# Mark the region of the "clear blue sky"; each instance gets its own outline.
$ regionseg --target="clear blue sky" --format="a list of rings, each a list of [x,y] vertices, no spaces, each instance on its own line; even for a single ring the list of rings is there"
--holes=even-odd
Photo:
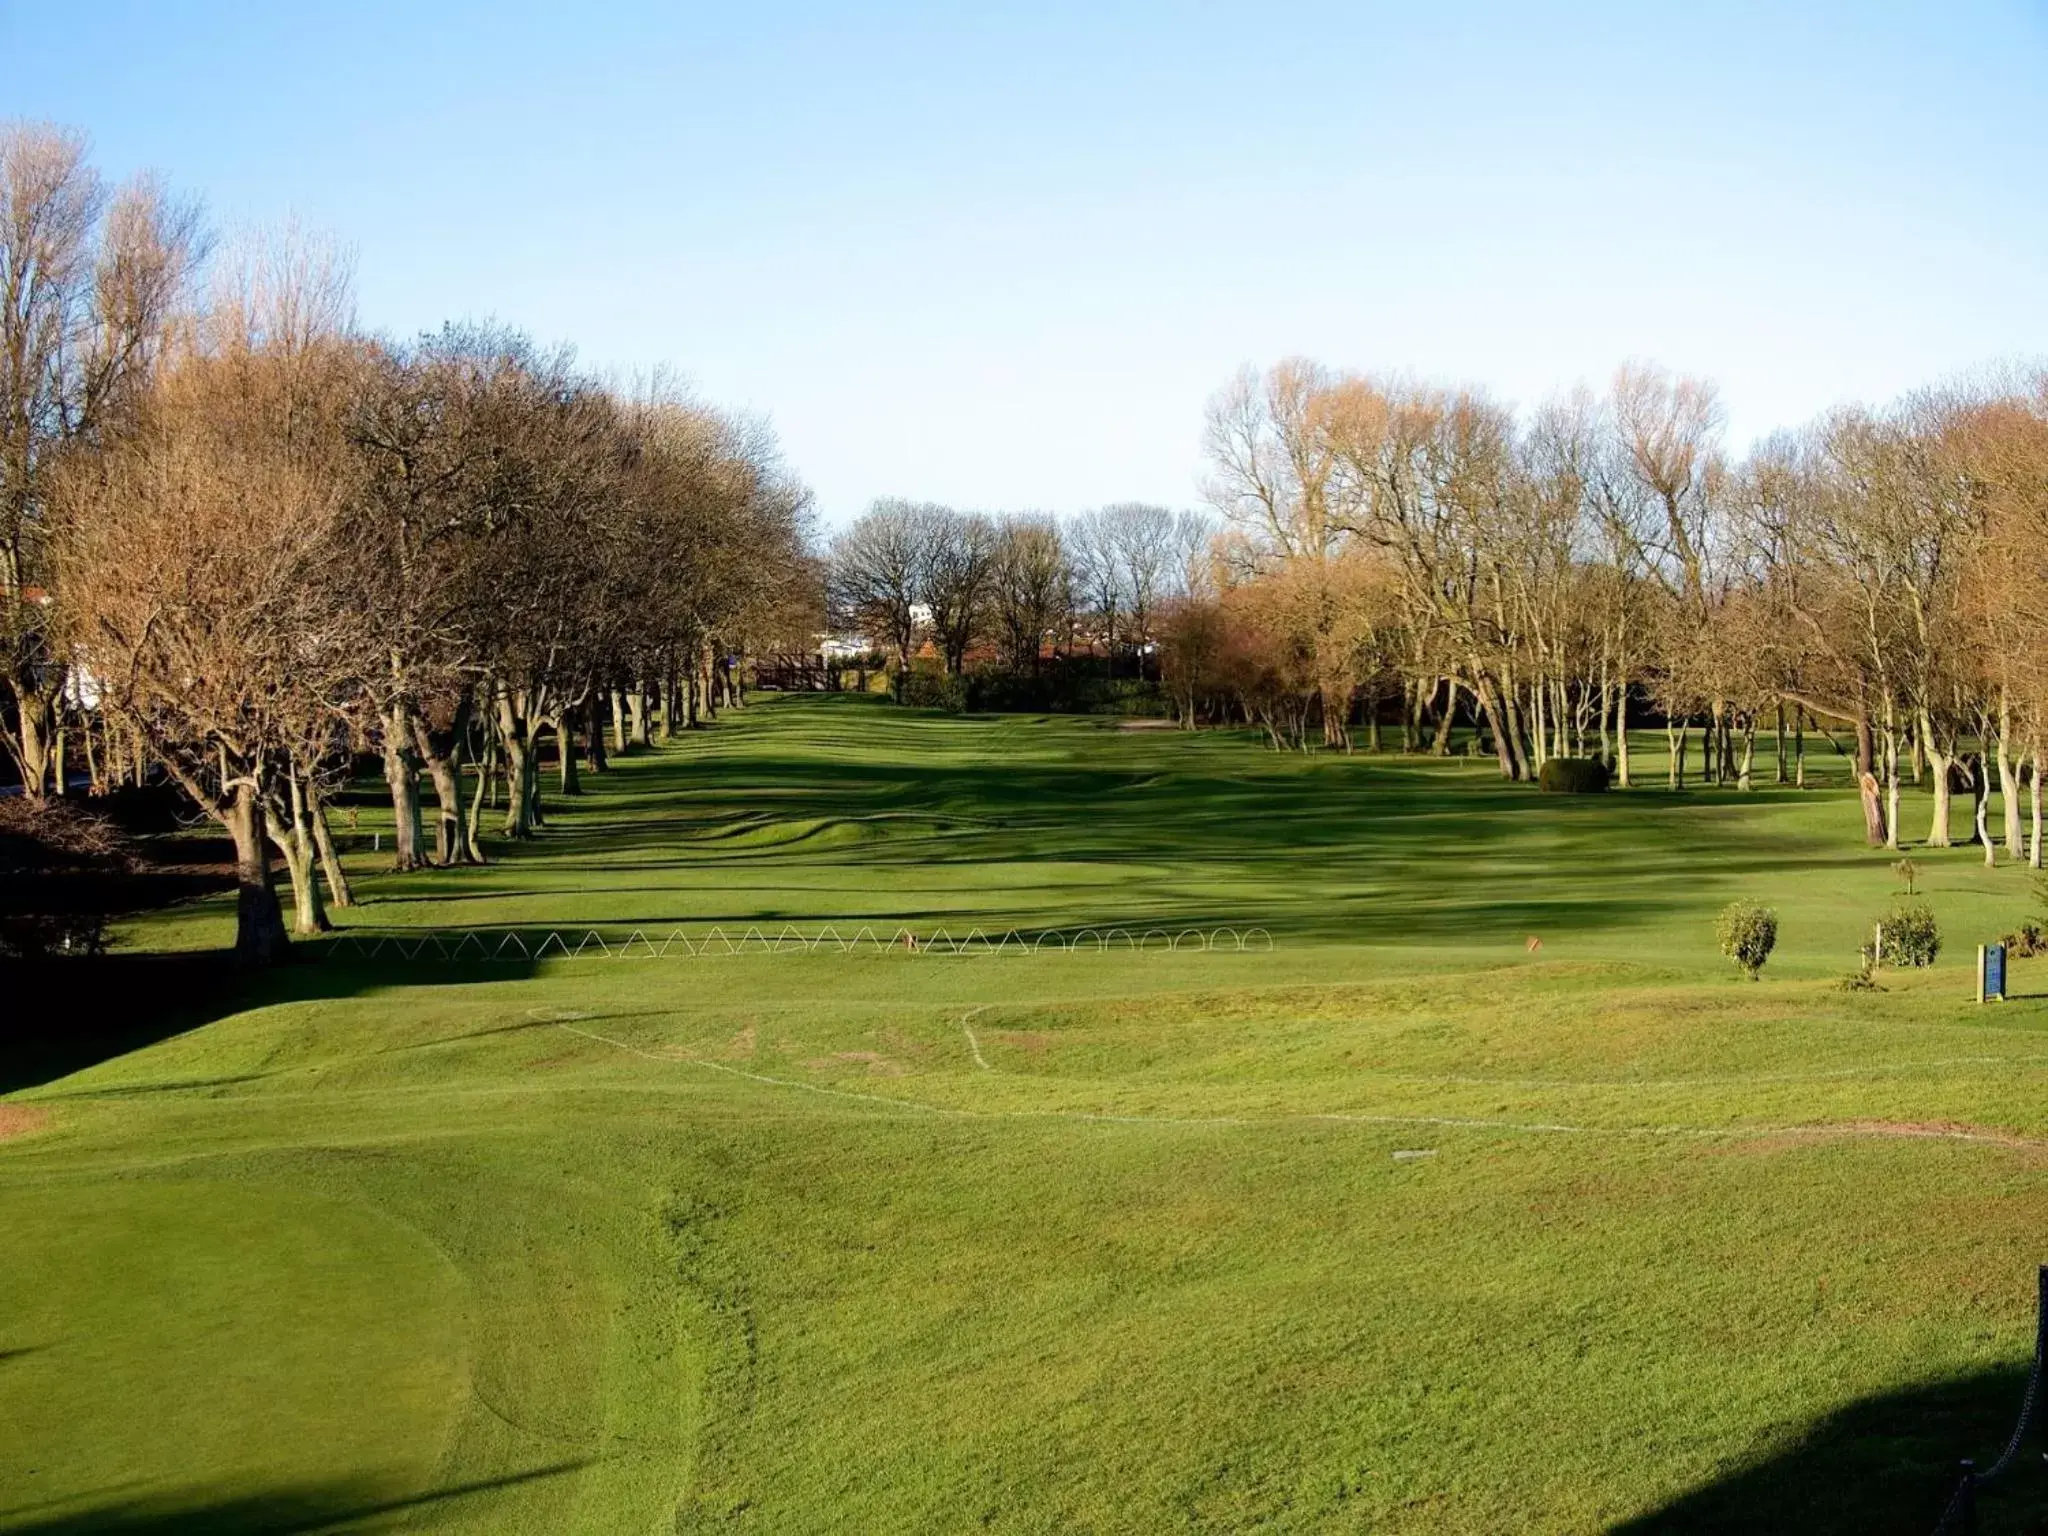
[[[887,4],[52,4],[0,0],[0,112],[81,126],[110,171],[155,167],[229,226],[296,215],[357,247],[364,322],[397,334],[472,315],[510,320],[606,369],[673,365],[709,400],[767,414],[832,522],[882,493],[1061,511],[1117,499],[1195,500],[1202,403],[1237,365],[1302,352],[1335,364],[1479,382],[1518,404],[1641,355],[1721,382],[1736,442],[1849,397],[1881,397],[1986,359],[2048,354],[2048,5],[2039,0],[1737,4]]]

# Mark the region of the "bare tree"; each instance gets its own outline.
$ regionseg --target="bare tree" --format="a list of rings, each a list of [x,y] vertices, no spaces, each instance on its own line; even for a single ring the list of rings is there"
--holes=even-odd
[[[1044,642],[1072,602],[1072,577],[1059,525],[1052,517],[1027,514],[1004,518],[998,525],[991,585],[994,619],[1004,660],[1013,669],[1040,673]]]
[[[1127,576],[1116,520],[1105,510],[1093,510],[1072,518],[1066,531],[1066,544],[1072,565],[1077,614],[1088,625],[1092,640],[1103,645],[1109,671],[1113,677],[1120,619],[1128,601]]]
[[[124,425],[148,382],[204,245],[197,212],[145,177],[110,192],[87,162],[83,137],[49,125],[0,123],[0,688],[5,688],[0,731],[27,795],[40,798],[48,784],[66,661],[49,643],[53,604],[59,600],[49,563],[49,484],[62,459]]]
[[[919,516],[923,560],[920,592],[946,670],[956,676],[963,671],[966,655],[983,628],[987,617],[998,545],[995,526],[986,515],[927,506]]]
[[[901,695],[922,626],[930,621],[923,597],[925,557],[924,526],[927,509],[899,499],[881,499],[832,542],[830,594],[834,607],[896,660],[896,691]]]
[[[1159,606],[1175,581],[1175,514],[1168,508],[1141,503],[1120,503],[1102,509],[1121,569],[1121,584],[1129,612],[1128,637],[1140,656],[1155,637],[1153,631]]]
[[[99,687],[102,704],[132,724],[202,809],[222,824],[235,845],[239,888],[236,954],[251,965],[278,959],[285,943],[266,844],[273,836],[288,858],[301,932],[325,925],[317,882],[318,759],[336,744],[360,689],[359,665],[368,648],[368,615],[334,598],[331,571],[352,498],[338,406],[351,357],[344,342],[277,329],[262,312],[220,314],[212,335],[183,351],[128,430],[98,453],[76,457],[61,483],[57,568],[66,590],[66,634]]]

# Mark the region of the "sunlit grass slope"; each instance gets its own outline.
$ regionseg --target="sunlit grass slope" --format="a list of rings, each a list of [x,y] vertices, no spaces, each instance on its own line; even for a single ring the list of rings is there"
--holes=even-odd
[[[1279,756],[1240,736],[1114,731],[1089,720],[961,720],[828,699],[761,705],[599,779],[533,844],[481,871],[367,877],[356,927],[520,928],[1264,926],[1272,954],[796,955],[475,966],[311,963],[253,985],[199,1026],[61,1078],[14,1073],[0,1173],[0,1530],[626,1532],[1921,1530],[1958,1455],[1993,1453],[2017,1408],[2035,1263],[2048,1249],[2048,1007],[2029,997],[1986,1011],[1969,1003],[1968,946],[2028,915],[2028,879],[1965,850],[1920,858],[1950,946],[1941,966],[1860,995],[1832,987],[1896,883],[1841,790],[1542,798],[1467,761]],[[1754,986],[1714,952],[1712,914],[1737,895],[1780,909],[1781,951]],[[208,904],[136,927],[136,946],[221,943],[225,909]],[[2023,1529],[2039,1472],[1990,1512],[1989,1529]]]

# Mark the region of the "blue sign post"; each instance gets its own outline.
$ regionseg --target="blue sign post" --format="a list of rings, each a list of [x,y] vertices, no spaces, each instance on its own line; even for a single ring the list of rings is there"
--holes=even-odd
[[[2004,944],[1979,945],[1977,1000],[1980,1004],[1993,1000],[2006,1000],[2006,949]]]

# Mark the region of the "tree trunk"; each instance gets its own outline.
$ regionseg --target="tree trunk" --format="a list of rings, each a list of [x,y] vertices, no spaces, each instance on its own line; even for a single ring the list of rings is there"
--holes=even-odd
[[[557,708],[549,722],[557,743],[560,792],[564,797],[581,795],[574,735],[569,726],[569,714],[565,708]]]
[[[51,743],[53,734],[48,701],[32,689],[17,687],[14,691],[18,706],[17,766],[20,770],[23,793],[30,800],[39,801],[45,798],[50,772]]]
[[[1806,785],[1804,738],[1804,705],[1795,705],[1793,734],[1794,752],[1794,783],[1796,788],[1804,789]]]
[[[1866,837],[1868,845],[1874,847],[1883,846],[1888,842],[1885,814],[1879,781],[1873,773],[1865,772],[1858,777],[1859,794],[1866,823]]]
[[[451,727],[446,734],[447,749],[441,750],[434,734],[418,716],[413,717],[415,748],[424,760],[434,787],[438,810],[435,837],[435,862],[443,867],[470,862],[467,839],[463,835],[464,811],[461,784],[463,759],[466,753],[474,698],[466,689],[458,698]]]
[[[625,704],[622,692],[616,687],[609,690],[612,719],[612,747],[614,752],[623,756],[627,749]]]
[[[463,834],[464,808],[462,802],[460,759],[450,756],[434,756],[427,761],[435,791],[437,804],[435,843],[435,862],[443,868],[469,862],[467,840]]]
[[[464,831],[464,851],[467,862],[480,865],[487,862],[482,850],[480,838],[481,817],[497,765],[497,743],[495,735],[485,732],[484,757],[479,764],[475,790],[468,807]]]
[[[1894,706],[1888,697],[1886,705],[1886,721],[1884,735],[1884,769],[1886,806],[1885,831],[1886,847],[1895,850],[1899,847],[1899,817],[1901,788],[1899,766],[1899,733],[1896,723]]]
[[[651,747],[647,707],[648,691],[644,681],[636,680],[627,696],[629,713],[631,744],[637,748],[646,749]]]
[[[1505,718],[1498,722],[1504,726],[1517,767],[1516,779],[1533,779],[1540,765],[1533,760],[1528,736],[1519,703],[1518,690],[1509,679],[1502,678],[1498,691]]]
[[[1782,787],[1789,782],[1787,758],[1787,725],[1784,703],[1781,698],[1776,704],[1775,715],[1775,757],[1774,782]]]
[[[507,836],[523,839],[532,837],[537,829],[533,812],[536,769],[530,745],[522,735],[506,742],[505,790],[506,804],[503,830]]]
[[[2026,847],[2022,826],[2018,778],[2019,760],[2012,750],[2011,702],[2002,689],[2000,699],[1996,760],[2004,824],[2004,840],[2008,857],[2016,861],[2024,857]]]
[[[1511,737],[1511,729],[1504,718],[1500,702],[1501,685],[1489,678],[1479,677],[1475,687],[1475,696],[1479,705],[1484,711],[1492,735],[1502,777],[1513,781],[1523,779],[1522,766]]]
[[[324,799],[317,786],[309,781],[308,788],[310,823],[321,872],[326,882],[331,905],[344,909],[354,906],[353,892],[332,837]]]
[[[539,737],[545,721],[536,715],[526,718],[524,742],[525,754],[524,777],[521,785],[526,801],[526,823],[529,829],[537,830],[547,825],[541,797],[541,783]]]
[[[264,807],[253,784],[238,786],[222,817],[236,850],[237,876],[237,934],[234,952],[238,963],[251,967],[265,967],[284,959],[289,944],[274,885]]]
[[[1996,863],[1996,846],[1988,831],[1988,809],[1990,794],[1990,770],[1982,752],[1974,756],[1971,766],[1974,835],[1982,848],[1986,867],[1993,867]]]
[[[286,802],[278,807],[283,816],[272,815],[268,831],[286,862],[295,904],[294,933],[304,936],[328,931],[331,927],[321,895],[315,843],[309,820],[309,808],[300,776],[294,771],[285,775]],[[283,820],[284,830],[280,833],[278,821]]]
[[[1613,697],[1609,663],[1603,648],[1600,677],[1598,685],[1598,704],[1597,725],[1602,760],[1611,766],[1616,762],[1612,730],[1612,713]]]
[[[2032,770],[2029,784],[2031,833],[2028,850],[2028,864],[2037,870],[2044,868],[2042,838],[2043,826],[2042,753],[2037,742],[2031,754]]]
[[[1684,789],[1684,764],[1686,747],[1687,725],[1683,719],[1674,720],[1667,715],[1666,729],[1667,739],[1667,787],[1675,790]]]
[[[1351,737],[1344,721],[1349,697],[1335,684],[1325,684],[1317,691],[1320,704],[1322,745],[1326,750],[1341,749],[1348,754],[1352,749]]]
[[[602,691],[593,687],[588,693],[582,707],[588,764],[593,772],[604,773],[610,769],[604,741]]]
[[[505,760],[506,805],[502,831],[506,837],[523,840],[533,835],[531,780],[533,772],[525,725],[505,690],[500,689],[497,705],[497,735]]]
[[[1932,783],[1932,804],[1931,823],[1927,843],[1931,847],[1951,847],[1950,820],[1952,797],[1951,773],[1957,759],[1940,747],[1931,728],[1931,720],[1923,713],[1915,737],[1916,755],[1924,750]]]
[[[1432,754],[1441,757],[1449,755],[1457,708],[1459,685],[1455,678],[1445,678],[1445,700],[1441,716],[1438,721],[1432,748]]]
[[[104,764],[104,752],[95,752],[95,732],[92,717],[81,715],[79,719],[79,730],[82,753],[85,759],[89,783],[88,793],[95,798],[104,795],[107,788]]]
[[[1617,780],[1620,787],[1628,789],[1632,785],[1629,729],[1627,715],[1629,688],[1626,672],[1616,685],[1614,704]]]
[[[412,742],[411,711],[401,703],[386,710],[381,734],[384,766],[394,812],[394,870],[407,871],[422,867],[425,862],[421,849],[422,840],[418,777],[418,759]]]
[[[1741,747],[1736,769],[1736,781],[1739,791],[1747,792],[1752,789],[1756,728],[1753,718],[1745,717],[1741,738]],[[1782,777],[1782,750],[1780,756],[1780,772]]]

